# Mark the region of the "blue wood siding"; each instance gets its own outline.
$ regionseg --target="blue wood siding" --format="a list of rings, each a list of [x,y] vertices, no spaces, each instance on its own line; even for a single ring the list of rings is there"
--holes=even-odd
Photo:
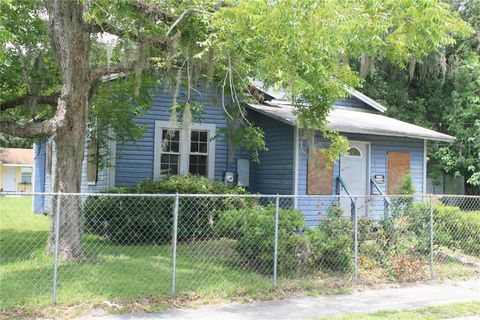
[[[41,193],[45,191],[45,171],[46,149],[45,144],[39,144],[35,143],[33,147],[34,161],[34,192]],[[44,196],[37,196],[39,195],[33,197],[33,213],[44,213]]]
[[[53,192],[53,183],[55,170],[56,160],[55,154],[56,152],[56,147],[54,142],[50,140],[51,146],[51,171],[50,169],[51,174],[47,174],[46,170],[45,173],[45,177],[44,182],[45,180],[44,191],[45,193],[49,193]],[[44,201],[44,212],[49,212],[51,207],[51,196],[45,196]]]
[[[42,170],[40,171],[35,170],[35,192],[44,192],[49,193],[53,192],[53,181],[55,172],[56,160],[56,148],[54,142],[50,140],[52,152],[52,163],[51,174],[46,174],[46,164],[45,160],[46,156],[46,148],[45,143],[41,145],[42,154],[38,161],[38,164],[42,166]],[[109,168],[99,168],[97,172],[97,182],[93,185],[88,185],[86,167],[87,166],[86,151],[87,147],[85,147],[85,156],[82,165],[81,193],[93,193],[106,190],[109,188]],[[48,212],[51,207],[51,197],[49,196],[34,198],[34,212],[38,213],[43,212]],[[37,190],[37,180],[40,182]],[[37,165],[37,158],[35,159],[35,165]],[[106,151],[101,149],[100,153]],[[42,190],[40,190],[40,185],[42,185]],[[43,179],[43,185],[41,182]]]
[[[170,117],[169,108],[171,108],[174,95],[173,92],[167,92],[162,88],[156,88],[151,107],[135,120],[136,124],[147,127],[144,135],[135,141],[128,140],[125,144],[117,143],[117,157],[115,169],[115,186],[134,185],[141,180],[153,177],[154,163],[154,125],[156,120],[164,121],[168,121]],[[192,91],[191,101],[199,103],[204,106],[204,111],[201,120],[193,120],[195,122],[216,124],[216,130],[227,126],[227,121],[225,118],[219,94],[214,88],[207,89],[201,86],[196,93]],[[221,180],[227,170],[228,152],[228,145],[222,134],[215,141],[215,180]],[[182,102],[183,90],[177,101]]]
[[[268,151],[259,153],[260,163],[251,163],[251,191],[266,194],[293,194],[293,189],[294,143],[293,139],[294,131],[293,127],[251,110],[248,114],[251,121],[257,126],[263,128],[265,135],[265,140]]]
[[[356,134],[344,134],[348,139],[360,141],[370,142],[370,172],[369,179],[375,175],[385,175],[386,183],[379,186],[385,194],[388,181],[387,170],[387,152],[409,152],[411,157],[410,166],[410,172],[416,192],[417,193],[424,193],[423,173],[424,167],[423,140],[406,138]],[[338,197],[318,196],[298,199],[298,207],[304,214],[307,225],[317,225],[320,220],[327,214],[327,210]],[[307,148],[304,143],[304,150],[300,150],[299,155],[298,195],[307,195]],[[379,198],[373,198],[368,204],[368,214],[371,216],[379,216],[383,215],[383,201]],[[332,183],[334,191],[336,186],[336,177],[339,176],[340,162],[335,162]],[[371,193],[376,194],[373,189]]]

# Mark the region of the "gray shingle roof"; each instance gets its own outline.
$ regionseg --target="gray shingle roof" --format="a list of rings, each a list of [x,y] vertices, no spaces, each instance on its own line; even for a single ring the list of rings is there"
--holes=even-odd
[[[332,110],[327,117],[327,128],[333,130],[337,130],[344,133],[355,133],[403,137],[441,141],[452,141],[456,139],[452,136],[448,135],[395,119],[382,115],[376,113],[364,112],[351,109],[337,107]],[[296,117],[294,114],[294,106],[283,102],[275,105],[253,104],[248,102],[247,107],[270,117],[291,125],[296,125]]]

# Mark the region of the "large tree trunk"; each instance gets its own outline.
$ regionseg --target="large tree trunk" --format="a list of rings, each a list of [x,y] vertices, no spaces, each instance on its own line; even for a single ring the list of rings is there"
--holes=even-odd
[[[49,36],[61,70],[63,85],[57,107],[57,111],[64,112],[64,117],[58,122],[52,138],[56,145],[56,162],[53,186],[53,192],[70,193],[81,193],[82,162],[84,155],[87,113],[87,98],[90,87],[89,59],[90,35],[84,31],[83,12],[82,5],[76,1],[54,0],[47,0],[47,5],[50,23],[49,28]],[[63,196],[60,208],[60,231],[59,252],[62,257],[68,259],[82,257],[84,252],[81,240],[82,230],[82,210],[80,197]],[[52,199],[55,201],[52,207],[52,223],[49,240],[48,247],[51,250],[54,239],[54,224],[56,213],[56,199]]]

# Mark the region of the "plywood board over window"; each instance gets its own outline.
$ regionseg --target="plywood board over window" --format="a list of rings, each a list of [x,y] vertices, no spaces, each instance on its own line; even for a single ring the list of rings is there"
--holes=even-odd
[[[410,173],[410,153],[406,152],[387,152],[387,162],[388,168],[387,175],[388,183],[387,190],[388,194],[397,194],[401,191],[401,187],[406,175]]]
[[[46,175],[51,175],[52,167],[52,145],[49,143],[47,143],[46,146]]]
[[[308,153],[308,163],[307,190],[308,194],[317,195],[333,195],[333,183],[332,179],[333,175],[333,163],[326,163],[324,153],[323,154],[324,149],[320,148],[309,148]]]
[[[88,142],[87,155],[87,181],[89,185],[95,185],[97,181],[97,165],[98,147],[95,139],[92,139],[92,140]]]

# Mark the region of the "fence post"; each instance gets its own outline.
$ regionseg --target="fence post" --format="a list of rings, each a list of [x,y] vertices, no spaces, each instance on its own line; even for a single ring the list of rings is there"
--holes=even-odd
[[[278,235],[279,215],[279,197],[278,194],[276,198],[275,209],[275,220],[274,241],[274,257],[273,284],[273,288],[276,289],[277,285],[277,273],[278,253]]]
[[[173,245],[172,268],[172,297],[175,298],[176,292],[176,265],[177,247],[177,243],[178,221],[179,199],[179,197],[178,192],[175,197],[174,207],[173,216],[174,214],[173,234],[172,241]]]
[[[53,304],[56,304],[57,296],[57,291],[58,269],[58,262],[59,240],[60,228],[61,198],[61,194],[57,194],[56,209],[55,217],[54,238],[54,266],[53,281],[52,300]]]
[[[435,280],[434,269],[434,238],[433,240],[434,235],[433,210],[433,196],[434,195],[430,194],[430,222],[430,240],[430,274],[431,280]]]
[[[356,206],[357,202],[357,197],[353,197],[353,217],[354,237],[354,284],[357,285],[358,283],[358,229],[357,208]]]

